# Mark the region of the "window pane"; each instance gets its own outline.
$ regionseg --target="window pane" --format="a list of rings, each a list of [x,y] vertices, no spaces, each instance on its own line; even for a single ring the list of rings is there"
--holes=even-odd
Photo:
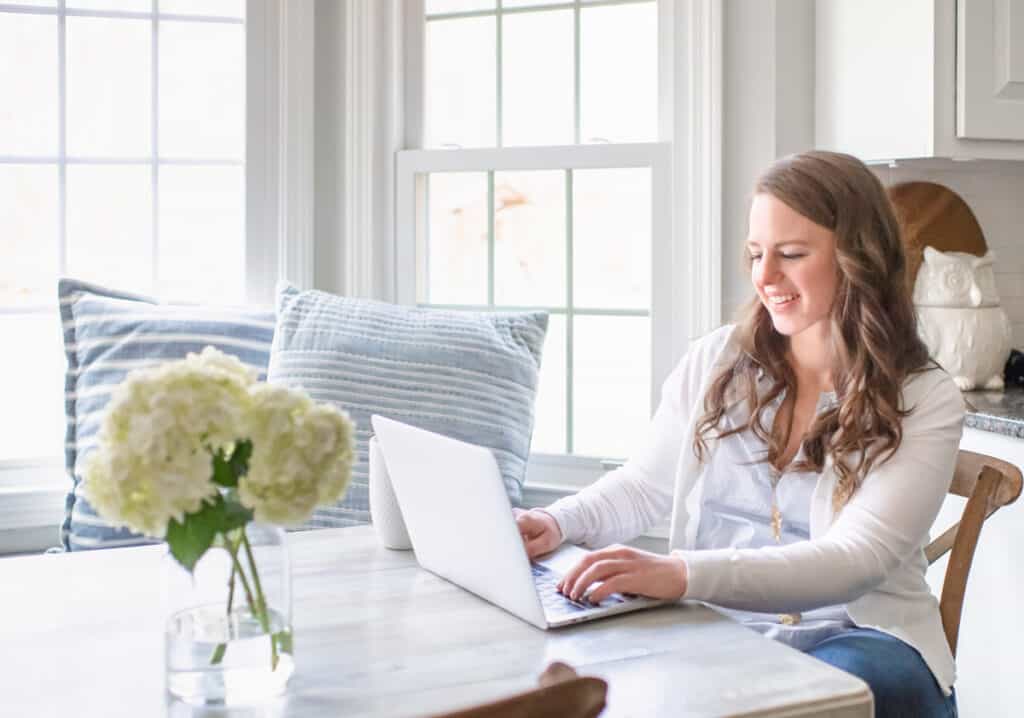
[[[426,0],[425,5],[425,11],[427,15],[443,13],[449,13],[473,11],[486,10],[495,10],[495,0]]]
[[[425,136],[428,147],[452,146],[471,147],[494,146],[496,141],[496,51],[495,20],[494,16],[428,22],[426,29],[426,87]]]
[[[503,22],[502,144],[508,146],[519,145],[570,144],[574,143],[574,83],[573,10],[554,11],[505,15]]]
[[[137,12],[151,12],[153,5],[152,0],[66,0],[66,7],[70,9],[109,10],[117,10]]]
[[[245,18],[245,0],[160,0],[159,5],[160,14],[182,14],[239,18]]]
[[[152,291],[152,213],[151,172],[148,166],[102,166],[72,165],[67,168],[67,257],[68,273],[74,277],[119,289],[148,293]]]
[[[535,421],[530,452],[537,453],[552,453],[561,454],[567,452],[566,435],[566,318],[562,315],[550,315],[542,356],[539,386],[535,403]]]
[[[54,17],[0,13],[0,99],[0,155],[56,155],[58,148],[58,64],[57,19]]]
[[[615,142],[653,141],[657,138],[657,3],[650,3],[588,8],[581,10],[581,141],[590,142],[600,139]]]
[[[203,22],[161,22],[160,27],[159,63],[159,153],[163,157],[212,158],[244,159],[244,130],[245,50],[244,26],[240,25]]]
[[[0,455],[4,460],[31,459],[60,455],[64,444],[63,375],[65,365],[59,316],[55,313],[44,315],[0,315],[0,333],[4,338],[5,347],[3,369],[0,373],[0,392],[6,409],[0,412]],[[55,306],[56,287],[51,287]]]
[[[627,458],[647,428],[650,417],[650,376],[651,350],[649,318],[643,317],[576,316],[574,320],[573,414],[574,436],[574,454],[615,458]]]
[[[72,156],[140,157],[151,153],[151,21],[117,18],[67,17],[67,152]]]
[[[651,291],[651,185],[650,170],[646,168],[579,170],[574,172],[574,226],[573,247],[574,269],[574,305],[582,307],[623,308],[649,308]]]
[[[54,306],[56,294],[56,279],[59,271],[57,250],[58,246],[57,203],[58,190],[57,169],[55,165],[0,165],[0,243],[0,307]]]
[[[160,166],[158,186],[159,196],[158,291],[161,296],[170,299],[221,304],[235,304],[244,302],[245,249],[244,236],[244,170],[240,167],[195,167]]]
[[[522,172],[495,172],[495,303],[509,305],[566,306],[566,183],[564,170]]]
[[[482,305],[487,303],[487,251],[488,229],[487,206],[487,173],[468,173],[435,173],[428,177],[428,301],[435,304],[467,304]]]
[[[56,0],[4,0],[3,4],[10,5],[28,6],[47,7],[51,8],[56,7],[57,3]]]

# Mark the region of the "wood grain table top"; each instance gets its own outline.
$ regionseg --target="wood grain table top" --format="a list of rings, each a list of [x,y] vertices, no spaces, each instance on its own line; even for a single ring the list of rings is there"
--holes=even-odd
[[[417,716],[474,705],[532,688],[543,668],[556,659],[609,682],[607,716],[871,716],[871,693],[862,681],[747,629],[703,605],[684,603],[545,632],[419,568],[412,552],[391,551],[380,546],[370,526],[289,534],[293,581],[296,672],[284,697],[258,706],[226,709],[196,708],[169,699],[164,693],[161,570],[164,548],[159,546],[0,559],[0,715],[41,717],[250,716],[254,717]]]

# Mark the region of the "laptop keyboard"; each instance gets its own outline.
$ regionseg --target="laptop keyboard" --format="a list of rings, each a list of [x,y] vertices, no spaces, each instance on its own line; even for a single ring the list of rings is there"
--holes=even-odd
[[[532,563],[531,570],[537,591],[546,613],[561,614],[578,612],[603,607],[612,606],[628,600],[618,594],[613,594],[597,604],[584,601],[575,601],[558,592],[556,588],[560,576],[548,568],[540,564]]]

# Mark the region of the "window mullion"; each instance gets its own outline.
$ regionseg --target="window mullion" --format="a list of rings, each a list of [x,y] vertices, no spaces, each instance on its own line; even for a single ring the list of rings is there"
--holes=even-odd
[[[574,171],[569,169],[565,171],[566,181],[566,332],[566,453],[572,454],[574,450],[573,420],[574,404],[574,317],[573,283],[574,269],[573,265],[574,225],[574,198],[573,187]]]
[[[495,303],[495,246],[496,242],[495,231],[495,171],[487,171],[487,235],[488,239],[487,254],[487,304],[489,308],[494,307]]]

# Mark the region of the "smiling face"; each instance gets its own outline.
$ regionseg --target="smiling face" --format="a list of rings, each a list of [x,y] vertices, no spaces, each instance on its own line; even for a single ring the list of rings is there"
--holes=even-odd
[[[830,313],[838,285],[835,236],[833,232],[803,216],[770,194],[760,193],[754,196],[750,211],[747,250],[750,259],[752,284],[770,315],[776,330],[791,339],[800,336],[827,337]]]

